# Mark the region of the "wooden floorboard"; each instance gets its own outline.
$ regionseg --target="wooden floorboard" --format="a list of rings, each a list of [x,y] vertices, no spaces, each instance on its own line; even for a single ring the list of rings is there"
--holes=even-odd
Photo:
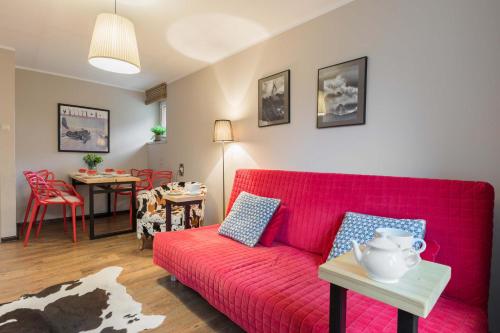
[[[24,248],[21,241],[0,243],[0,304],[15,300],[24,294],[35,293],[49,286],[71,280],[76,280],[110,266],[119,266],[125,268],[117,280],[125,286],[132,297],[143,305],[143,313],[148,314],[165,315],[166,319],[161,327],[147,332],[191,332],[195,333],[226,332],[244,332],[226,317],[208,304],[199,294],[177,282],[171,282],[168,272],[152,264],[152,249],[146,249],[141,252],[138,248],[138,241],[134,233],[90,241],[83,233],[79,223],[77,232],[78,242],[74,245],[71,240],[72,231],[70,226],[67,235],[63,231],[62,223],[49,223],[44,226],[38,239],[32,236],[28,247]],[[113,220],[119,222],[128,221],[128,215],[120,215]]]

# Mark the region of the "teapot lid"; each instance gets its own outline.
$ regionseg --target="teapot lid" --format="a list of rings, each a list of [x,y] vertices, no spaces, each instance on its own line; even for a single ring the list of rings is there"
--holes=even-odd
[[[375,237],[375,238],[367,242],[367,246],[373,247],[379,249],[386,250],[390,250],[390,251],[399,249],[399,246],[388,238],[386,237]]]

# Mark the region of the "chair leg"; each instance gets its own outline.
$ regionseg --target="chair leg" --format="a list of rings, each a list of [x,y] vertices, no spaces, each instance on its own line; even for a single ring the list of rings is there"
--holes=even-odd
[[[82,228],[84,233],[86,232],[85,215],[85,210],[84,205],[83,203],[80,207],[81,211],[82,224]]]
[[[25,226],[28,221],[29,213],[32,205],[33,199],[33,193],[31,193],[29,198],[25,213],[24,220],[21,229],[20,235],[23,235],[24,233]]]
[[[72,220],[73,238],[73,242],[76,243],[76,207],[75,205],[71,205],[72,216]]]
[[[67,233],[67,222],[66,209],[66,205],[62,205],[63,213],[63,225],[64,233]]]
[[[140,241],[139,250],[143,251],[142,250],[144,249],[145,245],[146,238],[144,234],[142,234],[141,237]]]
[[[116,216],[117,210],[117,204],[118,194],[116,191],[114,194],[113,212],[113,216]]]
[[[38,215],[39,206],[36,202],[33,208],[31,216],[27,231],[25,236],[24,245],[26,247],[28,243],[31,231],[33,224],[36,219],[37,213]]]
[[[42,224],[44,220],[44,219],[47,209],[48,206],[46,205],[44,205],[41,217],[39,222],[38,223],[37,231],[36,232],[35,236],[37,239],[41,230]]]

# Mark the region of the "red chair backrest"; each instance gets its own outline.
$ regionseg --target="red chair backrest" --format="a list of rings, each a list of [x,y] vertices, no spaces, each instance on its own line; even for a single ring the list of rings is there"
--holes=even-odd
[[[130,174],[135,177],[138,177],[139,174],[149,174],[151,178],[154,172],[153,169],[137,169],[133,168],[131,169],[130,170]]]
[[[171,171],[155,171],[153,172],[152,181],[152,186],[155,187],[165,185],[172,182],[173,176],[173,172]]]
[[[54,180],[55,178],[55,174],[52,172],[48,170],[44,169],[44,170],[37,171],[36,173],[46,180]]]
[[[136,183],[137,190],[148,190],[152,189],[152,173],[153,173],[151,169],[143,169],[145,170],[140,170],[135,177],[141,178],[139,182],[138,180]]]
[[[31,174],[35,174],[39,176],[45,180],[54,180],[55,178],[55,177],[54,173],[46,169],[41,169],[43,170],[35,171],[36,172],[29,170],[23,171],[23,175],[26,177]]]
[[[54,196],[54,192],[52,187],[47,183],[45,179],[36,173],[32,172],[24,173],[30,187],[33,193],[38,200],[44,200]]]

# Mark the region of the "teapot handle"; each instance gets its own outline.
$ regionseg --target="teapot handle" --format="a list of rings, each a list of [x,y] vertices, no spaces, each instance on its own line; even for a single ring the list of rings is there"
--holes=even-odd
[[[405,262],[406,266],[410,269],[414,268],[416,265],[420,263],[421,259],[418,253],[413,249],[411,249],[404,252],[409,252],[409,253],[405,258]]]
[[[425,251],[426,247],[426,243],[423,239],[419,238],[414,238],[413,246],[414,245],[420,243],[420,246],[418,250],[415,251],[420,254],[421,253]]]

